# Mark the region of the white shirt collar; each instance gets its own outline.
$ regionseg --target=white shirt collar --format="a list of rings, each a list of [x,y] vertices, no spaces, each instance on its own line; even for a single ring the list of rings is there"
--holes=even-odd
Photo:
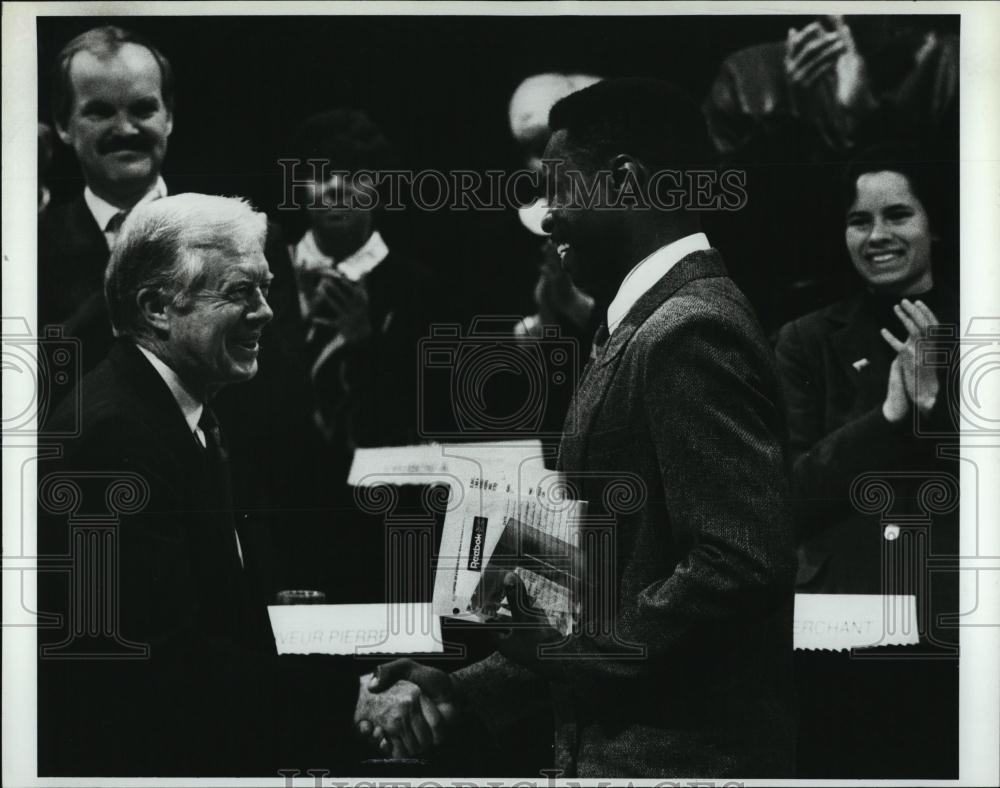
[[[338,262],[320,250],[310,228],[293,250],[293,264],[297,270],[307,270],[334,266],[351,281],[358,281],[377,267],[389,254],[388,248],[378,231],[374,231],[367,241],[350,256]]]
[[[701,232],[685,236],[656,250],[631,269],[623,281],[607,312],[607,323],[609,335],[614,332],[637,301],[678,262],[692,252],[709,250],[711,247],[705,234]]]
[[[97,196],[88,185],[84,191],[84,200],[101,231],[105,232],[109,221],[122,210]],[[167,187],[161,175],[150,189],[136,204],[141,204],[158,198],[167,196]]]
[[[139,345],[135,345],[148,360],[167,385],[181,410],[192,433],[196,433],[201,416],[204,408],[204,404],[191,395],[182,383],[176,372],[148,349]]]

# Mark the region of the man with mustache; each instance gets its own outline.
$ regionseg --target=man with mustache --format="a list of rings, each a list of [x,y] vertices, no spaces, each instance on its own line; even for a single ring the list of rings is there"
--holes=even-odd
[[[54,66],[52,102],[53,120],[59,138],[75,152],[87,184],[82,194],[67,204],[52,206],[39,226],[39,325],[63,324],[65,334],[81,339],[84,369],[90,369],[106,354],[112,339],[101,290],[104,268],[125,216],[138,203],[167,195],[167,188],[160,173],[173,125],[173,73],[169,62],[155,47],[127,31],[111,26],[96,28],[74,38],[61,51]]]

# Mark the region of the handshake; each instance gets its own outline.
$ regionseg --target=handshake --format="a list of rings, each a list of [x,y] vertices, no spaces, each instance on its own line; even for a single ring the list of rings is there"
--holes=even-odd
[[[448,727],[453,726],[459,716],[457,691],[450,675],[440,670],[403,658],[381,665],[374,673],[361,677],[359,695],[353,721],[360,736],[381,753],[392,758],[414,757],[443,744]],[[539,647],[564,641],[565,636],[551,626],[544,611],[536,608],[520,578],[513,572],[507,572],[502,581],[510,615],[510,629],[496,633],[496,649],[510,660],[530,669],[538,667]]]
[[[354,722],[359,735],[385,756],[396,758],[412,757],[424,753],[443,743],[446,729],[457,719],[458,714],[451,677],[443,671],[416,663],[409,659],[398,659],[380,666],[375,672],[361,677],[359,695],[354,717]]]

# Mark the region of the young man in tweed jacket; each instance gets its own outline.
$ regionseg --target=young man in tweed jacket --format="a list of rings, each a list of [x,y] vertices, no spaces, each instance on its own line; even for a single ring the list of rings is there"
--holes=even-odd
[[[547,150],[550,208],[544,224],[574,280],[607,313],[569,414],[560,447],[560,466],[581,499],[589,500],[588,522],[610,535],[599,555],[585,548],[602,540],[584,540],[590,592],[583,594],[581,631],[560,643],[552,630],[514,628],[491,657],[449,676],[405,662],[384,667],[380,683],[406,676],[498,733],[543,702],[551,705],[556,723],[554,763],[568,777],[791,777],[794,764],[791,670],[794,551],[786,503],[785,428],[778,380],[769,348],[748,302],[727,275],[719,253],[710,247],[690,203],[712,204],[704,190],[679,193],[710,160],[705,129],[697,109],[662,82],[634,79],[605,81],[561,100],[550,113],[551,137]],[[521,597],[516,581],[507,599]]]

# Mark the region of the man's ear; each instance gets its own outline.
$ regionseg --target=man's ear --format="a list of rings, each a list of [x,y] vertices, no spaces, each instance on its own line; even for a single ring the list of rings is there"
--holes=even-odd
[[[54,124],[56,132],[60,140],[69,147],[72,147],[72,139],[68,129],[58,122]]]
[[[610,166],[612,177],[612,186],[616,199],[616,204],[644,203],[643,196],[649,174],[647,169],[641,161],[628,154],[620,154],[611,159]]]
[[[166,112],[167,115],[166,120],[167,125],[166,132],[165,136],[169,137],[172,133],[174,122],[173,113],[168,109]]]
[[[171,317],[167,310],[169,299],[157,288],[142,288],[136,296],[136,303],[146,323],[157,331],[166,333],[170,327]]]

